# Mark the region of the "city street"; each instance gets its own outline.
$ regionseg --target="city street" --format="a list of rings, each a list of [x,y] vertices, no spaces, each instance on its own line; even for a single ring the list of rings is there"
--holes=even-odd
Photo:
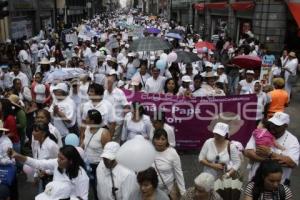
[[[180,152],[181,159],[183,168],[184,178],[185,176],[186,188],[187,188],[193,185],[193,181],[196,176],[201,172],[201,167],[198,161],[198,156],[199,152]],[[287,113],[289,113],[291,117],[291,123],[289,127],[290,132],[297,136],[298,140],[300,140],[300,117],[299,113],[300,107],[300,82],[298,82],[298,86],[294,88],[294,95],[292,101],[290,105],[287,109]],[[26,182],[25,174],[19,175],[19,188],[20,200],[29,200],[34,199],[35,194],[35,190],[31,183]],[[300,167],[293,170],[293,174],[291,179],[292,187],[291,186],[294,196],[294,200],[300,199],[300,192],[299,188],[300,182]]]

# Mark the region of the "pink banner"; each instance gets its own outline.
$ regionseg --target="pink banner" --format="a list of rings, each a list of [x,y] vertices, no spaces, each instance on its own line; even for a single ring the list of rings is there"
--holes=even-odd
[[[213,137],[212,130],[214,126],[217,122],[224,122],[230,124],[230,140],[235,140],[240,142],[245,145],[249,139],[253,130],[256,128],[256,118],[257,99],[256,95],[248,95],[224,97],[187,98],[180,96],[176,96],[165,94],[157,94],[134,92],[128,90],[124,90],[128,100],[130,102],[138,101],[142,103],[146,110],[150,113],[159,110],[159,111],[163,110],[166,115],[166,122],[175,127],[176,143],[177,149],[200,149],[204,142],[209,138]]]

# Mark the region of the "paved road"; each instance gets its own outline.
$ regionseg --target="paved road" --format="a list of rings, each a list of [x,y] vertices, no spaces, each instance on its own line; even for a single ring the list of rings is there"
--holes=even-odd
[[[201,168],[197,158],[199,151],[195,151],[193,152],[188,152],[180,153],[183,169],[186,185],[188,187],[192,185],[195,177],[201,172]],[[289,129],[293,134],[297,136],[298,140],[300,140],[300,110],[300,82],[299,85],[294,88],[294,95],[292,101],[290,105],[287,109],[287,113],[289,113],[291,117],[291,123]],[[26,177],[23,175],[19,175],[19,182],[20,200],[30,200],[34,199],[35,193],[34,187],[30,183],[26,182]],[[300,199],[300,192],[299,188],[300,182],[300,168],[298,167],[293,170],[293,174],[291,179],[292,185],[292,190],[294,195],[294,199]]]

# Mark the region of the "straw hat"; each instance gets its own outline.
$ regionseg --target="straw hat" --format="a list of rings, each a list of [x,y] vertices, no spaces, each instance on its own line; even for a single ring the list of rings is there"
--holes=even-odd
[[[50,64],[50,61],[46,58],[42,58],[42,59],[39,63],[39,64],[44,65]]]
[[[292,57],[296,58],[296,53],[292,51],[289,53],[290,58],[291,57]]]
[[[8,131],[10,130],[3,127],[3,123],[1,119],[0,121],[0,131]]]
[[[14,94],[13,94],[9,96],[8,99],[12,104],[18,107],[21,107],[20,103],[20,99],[19,96],[18,96]]]

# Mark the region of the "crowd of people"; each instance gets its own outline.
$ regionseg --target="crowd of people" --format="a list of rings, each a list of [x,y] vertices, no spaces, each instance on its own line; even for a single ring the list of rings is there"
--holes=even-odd
[[[117,11],[98,15],[94,19],[86,20],[73,29],[79,39],[74,43],[68,42],[53,30],[41,31],[38,36],[31,38],[23,38],[17,41],[7,40],[5,44],[0,44],[0,88],[1,92],[0,107],[1,112],[0,135],[0,165],[3,170],[9,171],[0,183],[0,200],[12,200],[23,199],[18,192],[18,177],[11,174],[21,174],[23,169],[28,176],[32,175],[35,184],[37,200],[55,199],[138,200],[190,199],[197,200],[216,200],[227,199],[215,189],[215,182],[220,179],[233,179],[240,174],[246,156],[249,160],[249,174],[244,191],[244,200],[273,199],[292,199],[291,183],[290,178],[292,170],[299,164],[300,148],[297,138],[287,130],[291,117],[284,112],[293,95],[292,89],[298,68],[298,60],[295,52],[286,49],[278,59],[249,31],[243,34],[237,44],[225,34],[220,32],[217,37],[212,38],[216,48],[205,47],[197,48],[196,44],[203,41],[200,35],[195,33],[190,26],[186,28],[179,23],[158,17],[147,16],[137,13]],[[230,125],[222,122],[215,123],[211,136],[200,149],[198,164],[203,166],[203,172],[196,177],[192,187],[186,188],[180,157],[176,150],[176,140],[174,128],[166,122],[165,111],[147,112],[141,102],[128,102],[123,89],[145,93],[157,93],[181,96],[185,98],[198,97],[255,94],[257,98],[256,128],[253,133],[245,148],[238,141],[231,141],[229,134]],[[121,145],[140,134],[152,143],[156,151],[155,161],[147,170],[136,172],[117,163],[116,156]],[[262,80],[259,69],[245,69],[232,63],[232,59],[239,55],[247,55],[261,58],[262,62],[269,65],[270,71],[268,82]],[[167,50],[162,50],[142,52],[133,50],[135,40],[147,37],[160,38],[171,47]],[[192,62],[177,62],[179,50],[197,55],[199,59]],[[73,77],[68,76],[73,71]]]

